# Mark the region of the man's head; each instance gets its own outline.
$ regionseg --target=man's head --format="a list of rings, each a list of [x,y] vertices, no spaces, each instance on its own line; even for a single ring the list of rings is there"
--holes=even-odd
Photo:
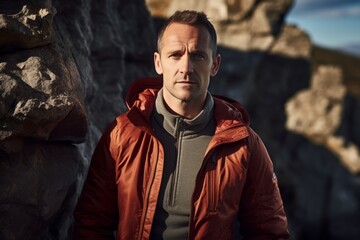
[[[168,27],[170,25],[174,23],[180,23],[193,26],[199,26],[197,27],[203,26],[208,32],[210,36],[211,42],[211,46],[213,54],[213,57],[215,57],[217,52],[217,35],[214,27],[210,21],[209,22],[208,18],[205,13],[189,10],[185,10],[183,11],[176,11],[164,24],[160,30],[158,34],[157,47],[159,53],[161,50],[162,38],[165,31]]]
[[[205,101],[211,76],[215,76],[220,66],[220,55],[216,54],[216,34],[214,28],[208,20],[205,14],[193,11],[185,11],[181,12],[176,12],[165,25],[159,36],[159,51],[154,53],[154,61],[156,73],[163,75],[163,96],[166,103],[173,111],[183,116],[190,118],[200,112]]]

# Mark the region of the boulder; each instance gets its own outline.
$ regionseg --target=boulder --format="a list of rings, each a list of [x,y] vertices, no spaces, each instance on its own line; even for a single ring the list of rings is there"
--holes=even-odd
[[[125,0],[121,1],[109,0],[104,1],[82,0],[73,1],[27,0],[19,1],[7,0],[0,3],[0,108],[0,222],[2,226],[0,230],[0,239],[72,239],[72,215],[83,184],[94,148],[103,130],[117,115],[126,109],[122,96],[126,86],[137,78],[153,75],[152,56],[155,46],[155,34],[149,13],[143,1]]]
[[[23,5],[20,1],[15,1],[10,3],[10,1],[3,1],[0,5],[0,51],[7,51],[18,48],[24,48],[24,49],[47,45],[53,40],[53,19],[56,11],[52,6],[50,0],[32,0]]]

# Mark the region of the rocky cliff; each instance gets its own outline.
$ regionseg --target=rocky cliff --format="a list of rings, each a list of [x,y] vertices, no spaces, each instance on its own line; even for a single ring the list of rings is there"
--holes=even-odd
[[[309,37],[299,27],[286,24],[286,14],[293,2],[289,0],[237,0],[233,1],[217,0],[182,1],[146,0],[78,0],[65,2],[57,0],[2,0],[0,4],[0,222],[0,239],[71,239],[72,214],[96,143],[107,124],[118,114],[126,110],[122,97],[128,84],[139,77],[155,75],[152,65],[152,55],[155,48],[156,30],[163,19],[177,9],[189,9],[204,10],[213,22],[218,32],[222,65],[218,74],[211,82],[210,91],[240,100],[250,112],[252,126],[262,137],[273,159],[289,220],[292,239],[359,239],[360,199],[359,177],[360,115],[360,75],[356,67],[360,62],[358,58],[313,46]]]
[[[109,0],[103,1],[79,0],[66,2],[54,0],[8,0],[0,2],[0,225],[0,239],[71,239],[72,214],[96,143],[105,127],[117,115],[126,109],[122,97],[123,90],[128,83],[141,76],[153,75],[152,56],[155,46],[155,34],[149,13],[143,1],[126,0],[122,1]]]

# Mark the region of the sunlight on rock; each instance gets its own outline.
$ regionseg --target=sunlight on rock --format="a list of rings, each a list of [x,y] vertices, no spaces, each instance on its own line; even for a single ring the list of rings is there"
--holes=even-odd
[[[287,116],[286,127],[289,130],[305,136],[315,143],[323,145],[336,155],[337,155],[344,165],[353,173],[360,173],[360,157],[358,148],[352,143],[345,144],[345,140],[340,136],[335,136],[335,132],[338,128],[341,122],[341,118],[343,110],[343,103],[346,92],[346,88],[342,83],[342,72],[338,67],[322,65],[318,67],[313,75],[310,88],[304,90],[299,92],[286,103],[285,108]]]

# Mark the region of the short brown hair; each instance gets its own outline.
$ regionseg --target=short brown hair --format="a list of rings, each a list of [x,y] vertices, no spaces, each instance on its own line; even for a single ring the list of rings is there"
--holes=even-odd
[[[181,23],[190,25],[195,26],[204,26],[209,33],[210,35],[211,43],[211,47],[213,50],[213,56],[215,56],[217,51],[217,35],[214,27],[204,12],[200,12],[191,10],[186,10],[182,11],[176,11],[164,24],[160,30],[158,34],[158,38],[157,45],[158,50],[160,53],[160,47],[162,38],[164,33],[168,26],[172,24],[173,23]]]

